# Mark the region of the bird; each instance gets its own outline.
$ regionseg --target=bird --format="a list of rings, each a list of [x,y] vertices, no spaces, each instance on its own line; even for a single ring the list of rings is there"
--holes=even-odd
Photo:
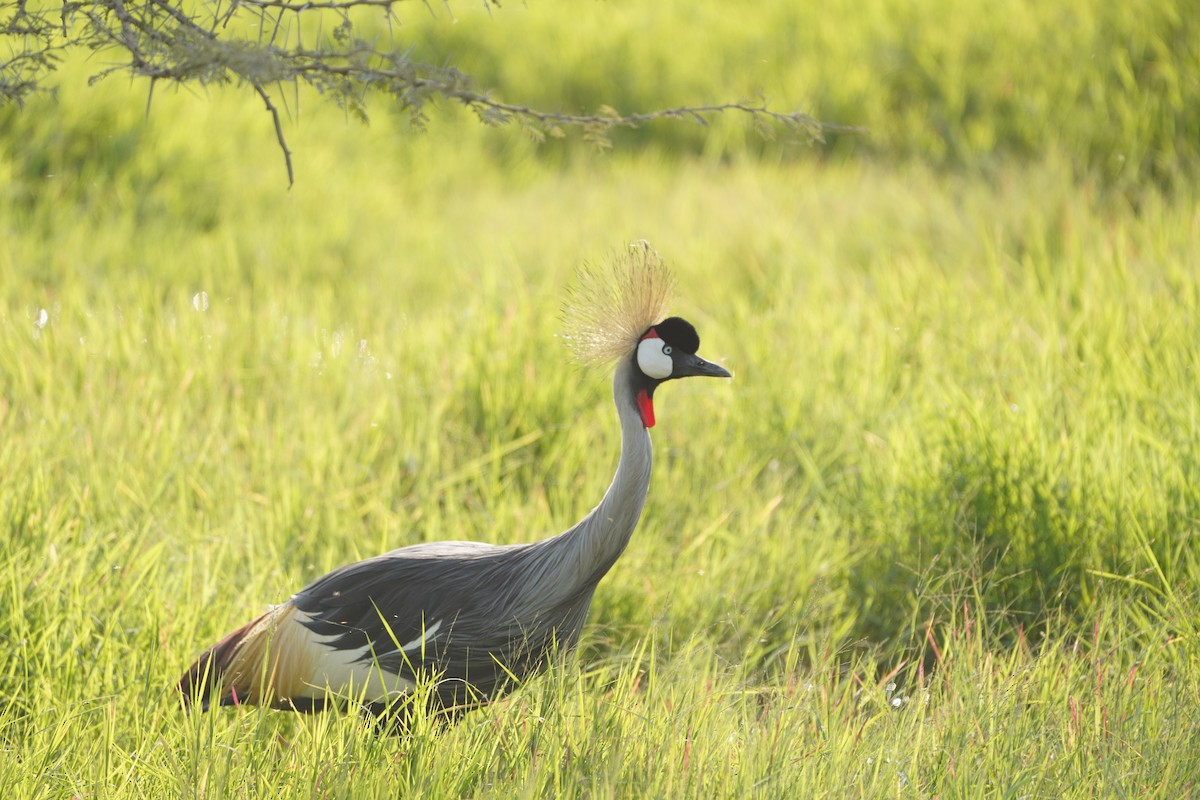
[[[632,244],[616,257],[610,274],[585,265],[563,313],[572,328],[563,335],[583,364],[613,364],[612,393],[620,428],[620,454],[614,478],[599,503],[577,523],[561,533],[532,543],[494,544],[471,541],[419,543],[334,569],[211,646],[177,681],[185,709],[248,705],[303,712],[355,706],[378,720],[389,719],[401,729],[418,694],[436,716],[452,717],[497,699],[545,668],[552,653],[570,649],[577,642],[597,585],[623,553],[639,521],[650,485],[655,391],[667,381],[695,376],[731,378],[730,371],[697,355],[700,339],[693,325],[679,316],[664,316],[674,279],[656,250],[644,241]]]

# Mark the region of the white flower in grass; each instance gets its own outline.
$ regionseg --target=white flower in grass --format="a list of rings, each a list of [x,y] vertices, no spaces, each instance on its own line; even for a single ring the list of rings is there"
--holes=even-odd
[[[889,704],[893,709],[898,709],[909,703],[910,699],[903,690],[899,690],[896,683],[893,681],[887,684],[885,688],[886,697]]]

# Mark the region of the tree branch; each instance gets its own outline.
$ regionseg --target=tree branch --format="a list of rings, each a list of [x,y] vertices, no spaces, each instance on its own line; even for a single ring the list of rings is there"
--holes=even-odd
[[[225,6],[218,0],[194,2],[187,0],[62,0],[60,4],[43,3],[31,10],[24,0],[16,0],[7,19],[0,13],[0,41],[6,41],[13,56],[0,64],[0,101],[22,102],[56,66],[61,51],[73,48],[126,53],[126,62],[97,71],[94,81],[120,70],[158,82],[235,84],[252,87],[270,113],[291,185],[294,181],[293,159],[285,138],[279,111],[265,85],[307,83],[362,120],[367,118],[367,100],[371,95],[387,97],[418,124],[423,124],[425,104],[438,98],[460,103],[475,112],[484,124],[501,125],[517,121],[530,127],[536,137],[561,136],[564,128],[579,128],[587,140],[609,147],[608,133],[616,127],[633,128],[658,120],[688,120],[705,125],[714,116],[730,113],[747,115],[766,134],[776,125],[820,141],[825,132],[863,133],[861,127],[826,124],[803,112],[775,112],[764,102],[732,102],[667,108],[622,115],[606,105],[593,115],[548,111],[525,104],[503,102],[473,87],[471,78],[453,67],[414,62],[405,51],[379,49],[356,35],[351,13],[360,9],[383,10],[390,21],[398,0],[232,0]],[[284,14],[319,20],[331,17],[338,23],[316,48],[303,48],[297,32],[295,45],[280,41]],[[257,17],[257,39],[241,36],[233,23],[242,12]]]
[[[264,102],[273,119],[277,141],[283,153],[288,179],[289,188],[294,185],[294,173],[291,152],[287,145],[283,131],[280,116],[276,107],[267,93],[260,85],[254,83],[254,88]]]
[[[368,7],[383,8],[390,12],[393,7],[399,0],[344,0],[338,1],[328,0],[309,2],[287,2],[287,0],[239,0],[234,4],[253,8],[268,9],[277,9],[295,12],[303,12],[311,10],[347,10],[355,8]]]

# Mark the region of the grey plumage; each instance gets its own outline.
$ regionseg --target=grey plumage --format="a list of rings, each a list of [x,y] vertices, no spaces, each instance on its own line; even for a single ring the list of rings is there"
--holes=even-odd
[[[359,700],[378,711],[404,701],[418,681],[433,678],[435,704],[441,709],[460,709],[492,700],[517,681],[539,670],[554,647],[569,648],[577,641],[596,587],[624,550],[640,518],[650,480],[654,389],[667,379],[692,375],[728,377],[729,372],[694,355],[699,342],[691,325],[677,317],[655,323],[628,342],[614,372],[613,395],[621,430],[621,450],[616,475],[600,503],[575,526],[556,536],[530,544],[494,545],[472,542],[445,542],[410,546],[334,570],[296,593],[292,598],[210,648],[183,676],[178,684],[186,703],[255,704],[314,711],[333,701]]]

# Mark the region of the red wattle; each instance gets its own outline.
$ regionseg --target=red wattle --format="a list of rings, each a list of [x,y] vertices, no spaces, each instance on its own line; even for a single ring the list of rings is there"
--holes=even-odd
[[[655,421],[653,403],[652,399],[646,390],[640,390],[636,397],[638,407],[644,427],[648,429],[654,427]]]

